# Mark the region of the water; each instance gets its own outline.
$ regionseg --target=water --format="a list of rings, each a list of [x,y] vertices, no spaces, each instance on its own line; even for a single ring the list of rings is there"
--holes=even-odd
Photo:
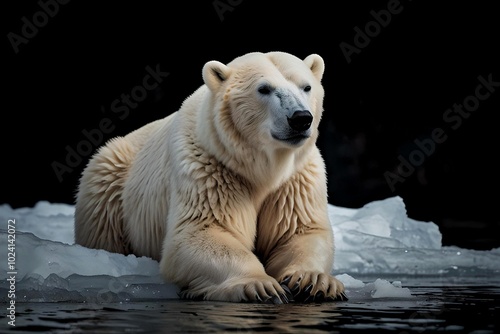
[[[224,332],[230,333],[249,332],[302,333],[336,332],[340,333],[375,332],[406,333],[429,333],[445,331],[451,333],[500,333],[500,286],[497,279],[459,279],[399,278],[412,292],[412,298],[384,298],[376,299],[366,295],[357,295],[354,290],[349,294],[350,300],[345,302],[276,305],[168,300],[145,301],[129,303],[92,304],[86,303],[21,303],[17,305],[16,327],[7,326],[7,321],[4,317],[0,327],[16,333],[50,332],[55,333],[197,333]]]

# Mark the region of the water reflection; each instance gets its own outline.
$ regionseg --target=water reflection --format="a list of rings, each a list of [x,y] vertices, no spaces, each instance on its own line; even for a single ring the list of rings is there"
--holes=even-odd
[[[341,314],[336,311],[337,307],[337,303],[313,304],[267,305],[245,304],[213,303],[204,303],[198,304],[186,303],[181,306],[181,311],[171,308],[163,313],[169,314],[169,318],[179,312],[183,314],[183,318],[189,323],[197,322],[204,331],[210,328],[216,331],[246,332],[250,331],[267,332],[279,332],[284,333],[289,332],[294,329],[303,329],[312,332],[316,330],[320,330],[325,327],[332,328],[332,324],[338,320],[334,319]],[[190,310],[197,309],[198,311],[194,315]]]

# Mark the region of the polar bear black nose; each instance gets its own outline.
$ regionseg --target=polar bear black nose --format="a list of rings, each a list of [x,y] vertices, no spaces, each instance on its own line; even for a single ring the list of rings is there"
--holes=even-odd
[[[294,112],[292,116],[288,118],[288,123],[290,127],[294,130],[299,131],[304,131],[310,128],[313,118],[312,114],[307,110],[299,110]]]

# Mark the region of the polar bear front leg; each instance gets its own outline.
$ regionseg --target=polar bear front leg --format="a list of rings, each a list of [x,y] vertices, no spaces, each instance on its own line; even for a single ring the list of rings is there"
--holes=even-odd
[[[257,302],[288,303],[287,295],[276,279],[266,273],[262,264],[252,252],[227,231],[217,225],[197,224],[192,223],[186,226],[176,228],[176,234],[171,238],[165,239],[160,265],[160,271],[164,278],[178,285],[181,289],[180,298],[239,302],[244,301]]]
[[[321,159],[316,159],[308,164],[302,171],[296,174],[266,199],[259,213],[257,246],[255,250],[265,265],[266,272],[277,279],[277,281],[288,286],[294,296],[294,301],[346,300],[343,284],[331,275],[333,264],[334,251],[333,234],[327,212],[326,177]]]

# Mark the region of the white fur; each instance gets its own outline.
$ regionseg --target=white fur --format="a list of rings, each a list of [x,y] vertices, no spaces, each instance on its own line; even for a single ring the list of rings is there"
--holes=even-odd
[[[321,81],[325,62],[317,55],[310,55],[304,61],[283,52],[251,53],[238,58],[226,65],[216,61],[207,62],[201,71],[205,84],[184,101],[180,110],[165,118],[147,125],[125,136],[111,140],[91,159],[82,176],[77,196],[75,223],[75,241],[84,246],[140,256],[148,256],[160,261],[160,270],[166,280],[176,283],[183,289],[183,296],[227,301],[264,300],[273,296],[283,299],[284,291],[278,282],[289,276],[290,289],[297,282],[301,289],[313,283],[311,294],[322,291],[325,296],[336,297],[343,291],[343,285],[330,275],[333,259],[333,237],[327,214],[326,179],[323,160],[315,144],[324,95]],[[296,110],[309,110],[313,117],[312,126],[300,133],[304,140],[290,141],[292,131],[288,120]]]

